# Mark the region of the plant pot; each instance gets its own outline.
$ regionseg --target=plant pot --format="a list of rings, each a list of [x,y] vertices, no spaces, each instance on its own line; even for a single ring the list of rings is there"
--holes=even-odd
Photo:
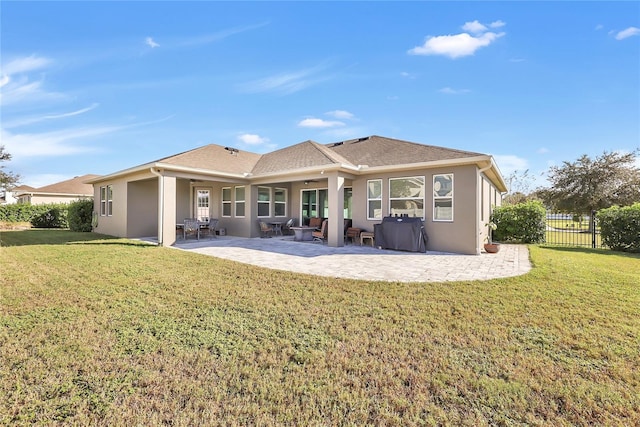
[[[484,248],[487,253],[495,253],[499,252],[500,248],[500,244],[498,243],[486,243],[485,245],[484,243]]]

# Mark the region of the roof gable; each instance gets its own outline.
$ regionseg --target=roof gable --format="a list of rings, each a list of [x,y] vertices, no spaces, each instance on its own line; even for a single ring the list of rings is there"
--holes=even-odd
[[[322,145],[310,140],[309,140],[269,153],[262,155],[253,170],[253,175],[261,175],[282,172],[307,168],[319,167],[338,164],[349,163],[346,159],[326,146]]]

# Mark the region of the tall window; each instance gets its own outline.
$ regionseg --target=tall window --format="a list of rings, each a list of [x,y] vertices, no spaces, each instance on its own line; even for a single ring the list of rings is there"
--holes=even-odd
[[[197,190],[196,195],[196,217],[198,220],[208,222],[210,213],[210,190]]]
[[[111,216],[112,214],[113,201],[112,200],[112,185],[107,185],[109,186],[104,186],[100,187],[100,216]]]
[[[424,177],[420,176],[415,177],[395,178],[389,179],[389,209],[390,215],[404,216],[424,218]]]
[[[382,219],[382,179],[377,179],[375,180],[367,180],[367,219]]]
[[[271,187],[258,187],[258,196],[257,200],[258,206],[257,205],[258,211],[258,217],[270,217],[271,191]]]
[[[453,221],[453,174],[441,174],[433,176],[433,221]]]
[[[282,188],[276,188],[274,191],[274,201],[275,217],[282,217],[286,216],[287,191],[286,189]]]
[[[351,219],[353,218],[352,213],[353,197],[352,188],[350,187],[345,187],[344,192],[344,218],[347,219]]]
[[[231,215],[231,187],[225,187],[223,188],[222,189],[222,216],[225,217],[230,217]]]
[[[239,186],[235,188],[235,217],[245,217],[245,186]]]

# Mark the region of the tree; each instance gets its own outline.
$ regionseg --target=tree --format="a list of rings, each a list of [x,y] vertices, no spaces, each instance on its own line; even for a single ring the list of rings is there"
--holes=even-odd
[[[0,165],[0,188],[11,189],[20,179],[19,175],[4,171],[5,166]],[[3,145],[0,145],[0,162],[5,161],[10,161],[11,157],[10,153],[6,152]]]
[[[513,171],[506,179],[509,190],[503,199],[503,204],[514,205],[533,200],[537,200],[536,193],[531,191],[535,178],[528,169],[523,171]]]
[[[576,162],[563,162],[563,166],[554,166],[549,169],[548,179],[551,183],[551,187],[537,190],[537,194],[549,208],[561,212],[591,215],[591,211],[606,208],[615,205],[626,206],[640,201],[640,169],[635,164],[638,150],[630,153],[610,152],[605,152],[593,160],[586,155],[582,155]]]

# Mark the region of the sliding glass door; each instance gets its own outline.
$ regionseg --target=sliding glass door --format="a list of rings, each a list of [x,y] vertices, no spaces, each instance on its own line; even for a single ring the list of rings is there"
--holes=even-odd
[[[316,217],[326,218],[329,216],[328,193],[328,189],[311,189],[309,190],[302,190],[301,203],[301,214],[302,224],[307,225],[309,222],[309,218]],[[350,188],[345,188],[344,195],[344,218],[351,218],[352,212],[352,189]]]

